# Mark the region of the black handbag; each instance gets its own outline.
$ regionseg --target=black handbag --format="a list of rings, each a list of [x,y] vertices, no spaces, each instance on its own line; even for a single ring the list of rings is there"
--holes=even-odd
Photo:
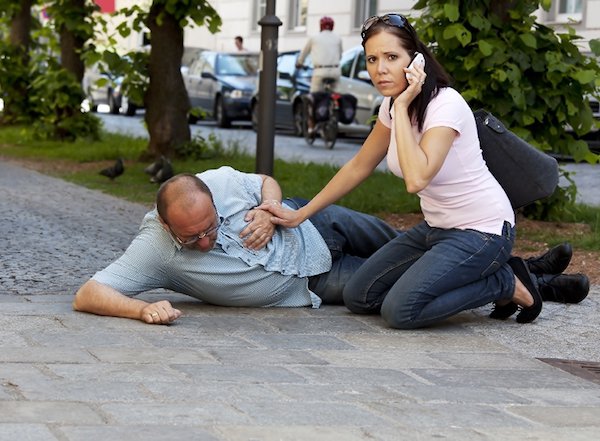
[[[490,171],[505,191],[514,209],[519,208],[538,200],[551,195],[557,187],[559,178],[559,171],[556,159],[537,149],[506,128],[501,122],[490,113],[483,109],[479,109],[474,112],[480,143],[484,158]]]

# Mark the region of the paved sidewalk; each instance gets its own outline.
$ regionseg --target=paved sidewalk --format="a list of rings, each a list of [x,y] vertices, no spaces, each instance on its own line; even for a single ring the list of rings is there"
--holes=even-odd
[[[379,317],[351,315],[344,307],[281,309],[218,308],[170,292],[145,293],[145,299],[170,298],[185,314],[173,326],[154,326],[131,320],[102,317],[71,311],[73,292],[93,273],[117,257],[127,247],[148,207],[126,202],[0,161],[0,440],[43,440],[76,441],[115,440],[330,441],[377,440],[598,440],[600,432],[600,384],[569,374],[536,358],[556,358],[600,362],[599,286],[579,305],[546,304],[539,320],[529,325],[489,320],[485,308],[460,315],[440,327],[417,331],[399,331],[386,328]]]

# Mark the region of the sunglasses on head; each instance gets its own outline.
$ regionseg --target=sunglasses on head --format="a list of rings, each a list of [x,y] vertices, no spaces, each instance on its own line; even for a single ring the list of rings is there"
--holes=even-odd
[[[373,16],[369,18],[363,23],[361,31],[361,37],[364,41],[367,31],[374,25],[380,22],[382,22],[387,25],[402,29],[408,26],[408,22],[406,18],[399,14],[386,14],[382,16]]]

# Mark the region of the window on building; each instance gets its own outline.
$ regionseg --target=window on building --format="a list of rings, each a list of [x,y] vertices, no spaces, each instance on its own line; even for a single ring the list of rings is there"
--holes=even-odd
[[[377,14],[377,0],[355,0],[354,17],[354,28],[359,29],[362,25],[365,20],[370,17]]]
[[[290,5],[290,16],[289,25],[291,30],[305,30],[306,28],[307,16],[308,0],[291,0]]]
[[[574,21],[581,21],[582,17],[582,0],[560,0],[558,3],[557,13],[556,15],[557,21],[563,22]]]
[[[262,19],[266,13],[266,0],[254,0],[252,27],[253,30],[260,30],[260,26],[258,25],[258,21]]]

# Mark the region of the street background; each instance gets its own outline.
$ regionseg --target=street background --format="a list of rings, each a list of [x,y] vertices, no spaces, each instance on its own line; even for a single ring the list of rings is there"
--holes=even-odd
[[[8,161],[0,161],[0,357],[0,441],[192,440],[209,441],[302,441],[491,440],[596,441],[600,432],[600,286],[596,286],[582,303],[575,305],[545,303],[540,317],[532,324],[490,320],[490,306],[462,313],[434,328],[411,331],[388,329],[379,316],[354,315],[341,305],[312,308],[232,308],[214,307],[175,293],[157,290],[139,296],[149,301],[169,299],[185,314],[172,326],[151,326],[138,321],[73,312],[71,304],[75,292],[89,277],[118,257],[132,240],[148,207],[123,200],[26,169]],[[306,161],[307,152],[332,163],[352,155],[361,143],[344,140],[331,151],[304,145],[304,140],[277,135],[276,156]],[[246,129],[226,131],[253,150],[254,133]],[[129,121],[141,127],[140,120],[114,117],[115,122]]]

